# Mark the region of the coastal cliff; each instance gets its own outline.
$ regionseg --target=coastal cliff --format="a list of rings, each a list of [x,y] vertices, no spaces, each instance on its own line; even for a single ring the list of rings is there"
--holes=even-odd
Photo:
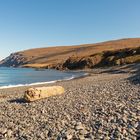
[[[0,62],[0,66],[14,67],[17,67],[27,63],[27,58],[23,56],[25,55],[18,53],[11,53],[13,54],[9,54],[11,55],[9,56]]]
[[[15,67],[28,67],[52,69],[65,70],[70,69],[68,70],[80,69],[84,69],[88,68],[99,67],[117,65],[133,63],[140,62],[140,38],[132,38],[128,39],[125,39],[109,41],[100,43],[92,44],[88,44],[73,46],[61,46],[57,47],[39,48],[27,50],[19,52],[13,53],[9,56],[0,62],[0,66]]]

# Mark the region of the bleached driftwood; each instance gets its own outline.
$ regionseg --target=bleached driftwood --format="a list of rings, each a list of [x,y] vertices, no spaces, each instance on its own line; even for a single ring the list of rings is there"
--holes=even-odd
[[[25,91],[24,98],[25,100],[30,102],[33,101],[40,99],[45,98],[56,95],[60,95],[64,93],[64,88],[60,86],[52,86],[48,87],[44,87],[30,88],[29,89]]]

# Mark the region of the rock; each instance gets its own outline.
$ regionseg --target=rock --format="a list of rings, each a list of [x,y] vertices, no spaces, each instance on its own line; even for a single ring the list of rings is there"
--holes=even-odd
[[[4,135],[5,134],[7,133],[7,129],[5,128],[0,128],[0,133]]]
[[[127,123],[127,119],[128,118],[124,117],[121,119],[126,123]]]
[[[67,135],[67,140],[71,140],[73,136],[74,135]]]
[[[84,135],[80,134],[79,136],[80,140],[85,140],[85,139]]]
[[[43,87],[33,88],[29,88],[29,89],[25,91],[24,98],[25,100],[30,102],[33,101],[44,98],[50,97],[51,96],[60,95],[64,93],[64,88],[60,86],[51,86],[49,87]]]
[[[68,131],[67,129],[66,136],[68,140],[71,139],[72,139],[73,135],[75,131],[73,129],[69,129]]]
[[[87,134],[89,132],[85,129],[82,129],[78,132],[81,134]]]
[[[85,138],[85,140],[93,140],[90,138]]]
[[[47,135],[48,137],[52,137],[52,131],[50,130],[46,133],[49,133]]]
[[[7,132],[7,136],[10,137],[12,136],[12,130],[8,130]]]
[[[83,124],[80,122],[79,121],[76,125],[75,129],[78,130],[84,130]]]
[[[66,135],[66,136],[68,140],[72,139],[73,135],[69,134]]]
[[[45,139],[45,136],[43,132],[40,134],[40,138],[42,139]]]

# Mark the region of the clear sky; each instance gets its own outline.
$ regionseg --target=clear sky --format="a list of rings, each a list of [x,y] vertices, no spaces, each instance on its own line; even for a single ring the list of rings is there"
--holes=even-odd
[[[109,40],[123,38],[140,37],[140,0],[0,0],[0,59],[4,58],[12,52],[14,52],[31,48],[44,47],[52,46],[69,45],[79,44],[92,43]]]

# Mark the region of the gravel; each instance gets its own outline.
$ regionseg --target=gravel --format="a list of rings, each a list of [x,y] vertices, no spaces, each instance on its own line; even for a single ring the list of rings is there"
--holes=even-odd
[[[90,76],[73,80],[60,82],[53,84],[48,85],[62,85],[65,89],[65,94],[60,96],[49,97],[49,98],[40,100],[30,103],[28,103],[23,100],[23,96],[24,92],[28,87],[22,87],[7,89],[0,89],[0,139],[3,140],[70,140],[126,140],[136,140],[140,139],[140,87],[139,83],[135,84],[130,81],[130,77],[134,75],[128,72],[122,73],[103,72],[99,74],[92,71],[91,72]]]

